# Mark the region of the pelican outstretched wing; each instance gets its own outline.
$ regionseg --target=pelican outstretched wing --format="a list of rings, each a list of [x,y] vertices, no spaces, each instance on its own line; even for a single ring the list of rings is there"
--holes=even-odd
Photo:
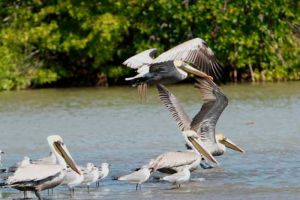
[[[188,130],[190,129],[190,126],[191,120],[184,110],[180,103],[179,102],[173,94],[166,89],[163,85],[159,84],[157,84],[157,88],[159,93],[160,100],[171,113],[173,118],[174,118],[179,127],[180,127],[181,131]]]
[[[181,60],[191,64],[200,70],[214,77],[214,80],[218,82],[224,82],[225,76],[225,69],[220,63],[215,56],[212,50],[208,46],[206,42],[200,38],[195,38],[178,45],[163,53],[156,58],[155,58],[153,62],[156,63],[168,61],[173,60]]]
[[[202,106],[200,111],[196,114],[191,123],[191,129],[195,130],[200,136],[203,141],[208,139],[215,142],[215,130],[216,124],[220,116],[228,104],[228,99],[218,86],[213,82],[206,79],[195,79],[198,81],[195,85],[200,91],[203,97],[204,102]]]
[[[141,52],[129,58],[125,61],[124,60],[123,65],[127,65],[125,66],[135,69],[137,69],[146,64],[150,65],[153,61],[154,56],[155,57],[157,50],[156,48],[152,48]]]

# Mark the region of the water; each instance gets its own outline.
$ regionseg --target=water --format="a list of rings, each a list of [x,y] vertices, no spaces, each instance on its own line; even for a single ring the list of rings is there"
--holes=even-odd
[[[77,188],[75,195],[71,198],[67,189],[63,187],[56,188],[53,195],[48,196],[46,191],[41,194],[49,199],[190,199],[265,199],[297,199],[300,194],[300,156],[296,153],[300,152],[300,125],[299,121],[300,105],[300,82],[287,83],[234,85],[227,85],[222,87],[230,101],[217,125],[217,129],[246,150],[246,154],[242,154],[228,150],[223,156],[217,158],[222,166],[211,170],[205,170],[199,169],[192,174],[192,181],[183,185],[180,189],[170,190],[171,186],[167,183],[148,182],[144,184],[141,191],[135,191],[135,186],[130,184],[111,180],[111,177],[129,173],[133,169],[147,163],[149,159],[167,151],[184,150],[184,142],[178,127],[171,117],[169,112],[160,104],[157,93],[154,87],[149,90],[147,102],[141,103],[134,88],[128,87],[98,88],[64,89],[51,89],[5,92],[0,93],[0,115],[1,139],[0,146],[6,153],[3,157],[3,166],[8,166],[20,160],[26,155],[32,158],[38,158],[46,156],[50,150],[45,138],[52,134],[59,134],[64,138],[65,142],[73,156],[80,165],[85,165],[88,161],[99,165],[103,161],[111,164],[111,174],[101,184],[99,189],[93,188],[88,195],[86,188]],[[200,94],[190,85],[167,86],[181,101],[186,111],[192,116],[199,110],[201,105]],[[1,189],[0,194],[1,199],[21,198],[22,194],[13,189]]]

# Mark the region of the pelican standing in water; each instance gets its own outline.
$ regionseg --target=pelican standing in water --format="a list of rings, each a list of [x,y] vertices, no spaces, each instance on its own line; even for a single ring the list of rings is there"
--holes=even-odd
[[[187,78],[189,72],[194,75],[212,80],[213,79],[218,82],[224,82],[225,70],[217,60],[212,50],[208,46],[206,42],[200,38],[195,38],[185,42],[176,46],[154,58],[157,51],[155,48],[146,50],[138,54],[127,59],[123,64],[130,68],[137,70],[138,75],[126,79],[127,81],[131,81],[134,85],[138,85],[138,91],[144,96],[148,84],[155,84],[162,83],[160,84],[175,83],[181,81]]]
[[[215,134],[215,130],[216,124],[219,118],[223,111],[226,107],[228,103],[228,99],[217,85],[212,81],[204,79],[197,79],[196,87],[199,89],[203,97],[204,102],[199,112],[195,116],[192,121],[188,116],[181,105],[177,98],[162,85],[156,85],[159,92],[160,99],[164,105],[168,108],[181,130],[196,134],[201,140],[209,151],[213,156],[218,156],[224,154],[226,147],[230,148],[236,151],[243,152],[245,151],[242,149],[227,138],[222,134]]]
[[[73,170],[80,175],[80,170],[78,169],[76,164],[64,143],[61,137],[57,135],[52,135],[47,138],[51,151],[55,154],[59,164],[55,165],[51,164],[32,164],[28,159],[21,163],[21,165],[12,176],[8,177],[7,181],[6,181],[5,185],[22,191],[34,191],[38,199],[42,199],[39,192],[46,189],[50,189],[55,187],[62,183],[67,165]]]

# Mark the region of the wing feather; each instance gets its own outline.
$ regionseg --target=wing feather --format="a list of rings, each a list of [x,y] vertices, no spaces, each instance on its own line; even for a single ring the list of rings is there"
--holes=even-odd
[[[130,68],[137,69],[146,64],[147,65],[151,64],[153,61],[153,57],[154,59],[156,52],[157,54],[157,50],[156,48],[152,48],[141,52],[129,58],[123,62],[123,65],[125,65]]]

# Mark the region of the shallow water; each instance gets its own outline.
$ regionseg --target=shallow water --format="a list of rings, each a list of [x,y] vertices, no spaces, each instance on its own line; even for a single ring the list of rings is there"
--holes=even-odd
[[[209,170],[200,169],[192,173],[192,181],[183,185],[181,189],[171,190],[171,185],[167,183],[149,182],[145,183],[141,191],[135,191],[135,186],[130,184],[111,180],[111,177],[128,173],[133,169],[147,163],[149,159],[167,151],[184,150],[184,141],[176,124],[171,117],[169,112],[160,104],[157,93],[154,87],[150,88],[146,102],[139,101],[136,89],[129,87],[62,89],[51,89],[5,92],[0,93],[0,117],[1,137],[0,148],[6,152],[3,158],[3,167],[8,166],[20,160],[26,155],[32,158],[38,158],[46,156],[50,150],[45,138],[52,134],[59,134],[64,138],[65,142],[73,156],[80,165],[84,165],[88,162],[92,162],[98,165],[102,162],[108,162],[112,165],[110,175],[101,184],[99,189],[93,188],[88,195],[86,188],[78,188],[74,196],[70,197],[68,190],[63,187],[55,188],[54,194],[48,196],[46,192],[42,192],[43,196],[49,199],[200,199],[281,199],[297,199],[300,194],[300,157],[297,153],[300,149],[300,125],[299,121],[300,105],[300,82],[285,83],[234,85],[227,85],[222,87],[230,102],[217,124],[217,129],[246,150],[246,154],[237,153],[229,150],[222,156],[217,158],[222,166]],[[181,100],[186,111],[192,116],[199,110],[201,105],[200,94],[190,85],[167,86]],[[1,189],[0,194],[1,199],[21,198],[22,194],[16,190],[10,189]]]

